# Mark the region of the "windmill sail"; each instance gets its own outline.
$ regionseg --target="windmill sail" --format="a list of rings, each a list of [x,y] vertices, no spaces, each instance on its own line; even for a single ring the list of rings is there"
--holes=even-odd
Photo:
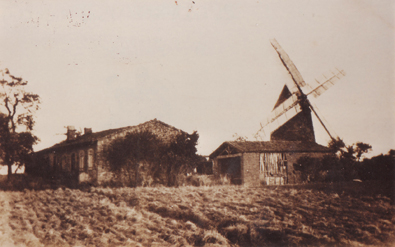
[[[287,54],[275,39],[274,39],[270,41],[272,45],[279,55],[280,58],[282,62],[290,74],[293,80],[296,85],[289,85],[287,82],[287,85],[292,93],[297,93],[300,89],[300,87],[304,87],[306,84],[300,73],[297,69],[293,62],[292,62]]]
[[[337,73],[331,72],[330,73],[325,75],[325,73],[320,79],[316,79],[316,82],[320,85],[318,86],[306,95],[312,94],[315,98],[319,96],[341,79],[344,75],[345,77],[345,72],[342,70],[337,70]]]
[[[273,110],[267,121],[269,124],[275,121],[279,124],[283,124],[284,123],[295,115],[299,112],[301,111],[301,109],[299,105],[298,98],[295,94],[293,94],[279,105],[273,109]]]

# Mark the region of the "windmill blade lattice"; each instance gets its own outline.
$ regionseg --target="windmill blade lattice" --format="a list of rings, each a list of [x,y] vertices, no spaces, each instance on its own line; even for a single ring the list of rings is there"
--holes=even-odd
[[[286,53],[275,39],[271,40],[272,45],[279,55],[280,58],[282,62],[290,74],[295,84],[286,83],[289,89],[292,93],[296,93],[301,90],[300,89],[300,88],[305,86],[306,84],[300,73],[297,69],[293,62],[290,59],[287,53]]]
[[[276,119],[278,124],[282,124],[284,123],[295,115],[301,111],[300,105],[299,104],[299,100],[297,96],[298,95],[293,94],[287,99],[272,111],[267,121],[267,124],[273,123]]]
[[[331,87],[336,83],[343,77],[347,74],[343,71],[345,70],[341,70],[335,69],[337,70],[336,74],[335,72],[331,72],[326,74],[323,74],[321,78],[315,80],[319,85],[314,89],[310,91],[307,95],[313,94],[311,95],[316,98],[319,96]]]

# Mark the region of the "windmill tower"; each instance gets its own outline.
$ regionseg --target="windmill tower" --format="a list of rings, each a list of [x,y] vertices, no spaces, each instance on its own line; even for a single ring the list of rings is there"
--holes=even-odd
[[[261,122],[261,128],[257,133],[258,137],[267,127],[271,127],[270,136],[270,140],[300,141],[311,142],[315,142],[315,137],[311,112],[313,112],[332,140],[334,137],[329,130],[323,118],[319,116],[317,107],[312,105],[308,98],[309,94],[315,97],[319,96],[338,81],[341,77],[345,76],[345,71],[336,69],[336,72],[332,72],[328,75],[324,75],[322,80],[315,80],[318,85],[314,89],[304,81],[300,73],[287,54],[281,47],[277,41],[274,39],[270,42],[277,52],[283,64],[289,73],[292,79],[286,82],[272,111],[268,119],[263,125]]]

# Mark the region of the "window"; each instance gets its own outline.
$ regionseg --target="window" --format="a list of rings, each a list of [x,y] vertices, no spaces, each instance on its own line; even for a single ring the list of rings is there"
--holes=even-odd
[[[66,171],[67,167],[66,168],[67,164],[66,156],[62,156],[61,161],[61,167],[62,171]]]
[[[66,157],[66,171],[70,172],[71,170],[71,157],[72,156],[68,155]]]
[[[79,153],[79,170],[82,171],[84,170],[85,162],[85,157],[84,157],[85,155],[83,150],[82,149]]]
[[[93,149],[89,149],[91,150],[88,150],[88,170],[92,170],[93,166],[93,160],[94,156],[93,158],[94,153]]]

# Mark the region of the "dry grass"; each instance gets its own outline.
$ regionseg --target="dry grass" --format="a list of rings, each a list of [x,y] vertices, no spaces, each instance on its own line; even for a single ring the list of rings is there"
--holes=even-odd
[[[359,197],[351,194],[301,188],[284,187],[280,188],[250,188],[234,186],[216,186],[210,187],[150,188],[92,188],[88,191],[64,189],[16,192],[0,192],[0,244],[10,244],[18,246],[175,246],[370,246],[390,246],[395,240],[395,209],[388,198],[380,195]]]

